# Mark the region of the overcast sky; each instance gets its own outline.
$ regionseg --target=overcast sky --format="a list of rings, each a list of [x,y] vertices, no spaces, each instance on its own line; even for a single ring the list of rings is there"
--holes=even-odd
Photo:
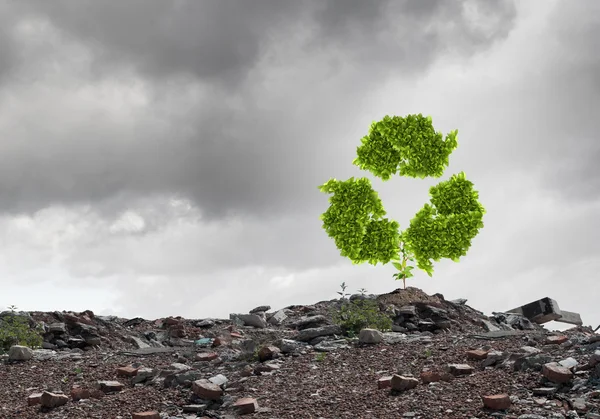
[[[442,180],[463,170],[473,182],[488,213],[467,257],[437,264],[433,279],[420,272],[408,283],[450,299],[465,297],[472,306],[487,313],[505,310],[549,295],[565,310],[580,312],[586,325],[599,325],[600,220],[600,138],[600,3],[594,0],[560,1],[403,0],[385,1],[335,0],[208,0],[196,1],[0,0],[0,307],[14,304],[25,310],[85,310],[128,317],[223,317],[264,304],[277,308],[335,298],[343,280],[353,292],[362,287],[377,295],[400,287],[390,266],[354,266],[344,259],[321,227],[319,215],[327,209],[329,199],[316,188],[331,177],[371,176],[351,164],[357,149],[371,122],[389,115],[430,114],[437,131],[459,130],[459,145]],[[386,183],[373,179],[389,215],[404,227],[428,199],[428,188],[439,181],[395,178]]]

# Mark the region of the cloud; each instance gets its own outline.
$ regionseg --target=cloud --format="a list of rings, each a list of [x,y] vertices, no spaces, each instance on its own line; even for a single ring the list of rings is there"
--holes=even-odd
[[[9,139],[1,148],[9,163],[1,169],[0,194],[5,212],[32,212],[53,204],[101,204],[154,195],[191,198],[207,220],[237,216],[261,217],[308,210],[318,200],[315,186],[328,176],[322,161],[339,150],[340,161],[350,154],[367,121],[350,125],[355,135],[346,139],[340,129],[374,92],[373,87],[385,78],[400,74],[416,78],[446,53],[468,57],[508,35],[516,12],[511,2],[484,3],[464,2],[450,7],[444,2],[378,2],[368,6],[363,2],[253,2],[252,7],[242,2],[220,1],[167,3],[156,1],[119,3],[23,1],[10,6],[20,31],[14,47],[22,50],[24,57],[17,78],[0,98],[0,126]],[[478,21],[491,7],[503,18]],[[126,209],[126,200],[119,209]]]

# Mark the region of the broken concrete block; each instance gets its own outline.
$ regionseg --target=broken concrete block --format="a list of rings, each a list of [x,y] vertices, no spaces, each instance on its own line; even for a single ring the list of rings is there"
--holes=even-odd
[[[535,301],[514,309],[508,311],[508,313],[515,313],[520,314],[532,321],[536,323],[541,324],[551,321],[559,320],[562,315],[558,304],[555,300],[545,297],[545,298]]]
[[[567,311],[563,310],[561,310],[561,316],[559,320],[556,320],[563,323],[564,323],[576,325],[580,326],[583,325],[580,314]]]

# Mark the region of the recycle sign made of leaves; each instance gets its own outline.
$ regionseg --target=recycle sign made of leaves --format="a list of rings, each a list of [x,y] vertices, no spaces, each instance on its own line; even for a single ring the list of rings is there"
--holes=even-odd
[[[434,262],[447,258],[457,262],[461,256],[465,256],[471,245],[472,240],[483,226],[484,207],[479,201],[479,195],[464,173],[460,172],[430,188],[430,199],[410,222],[409,227],[402,231],[398,222],[385,218],[386,212],[378,195],[367,178],[351,178],[345,181],[331,179],[319,187],[320,191],[332,195],[329,200],[330,206],[320,217],[326,232],[334,241],[342,256],[348,258],[355,264],[367,262],[374,265],[392,263],[398,271],[393,277],[404,282],[413,275],[411,263],[416,261],[416,266],[432,276]],[[445,136],[434,130],[431,117],[419,115],[386,116],[380,121],[372,123],[368,135],[362,138],[354,164],[387,182],[395,174],[416,178],[441,177],[449,162],[449,156],[458,145],[456,129]]]

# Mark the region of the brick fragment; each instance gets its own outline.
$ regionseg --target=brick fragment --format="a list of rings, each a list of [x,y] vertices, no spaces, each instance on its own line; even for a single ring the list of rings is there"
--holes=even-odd
[[[144,411],[146,412],[141,412],[133,413],[132,415],[132,419],[161,419],[159,413],[156,411]]]
[[[488,409],[497,410],[506,410],[510,408],[511,402],[510,397],[506,394],[498,394],[496,395],[492,395],[482,396],[483,405]]]
[[[235,402],[233,406],[235,407],[240,415],[250,414],[256,412],[258,408],[258,404],[255,398],[241,398]]]

